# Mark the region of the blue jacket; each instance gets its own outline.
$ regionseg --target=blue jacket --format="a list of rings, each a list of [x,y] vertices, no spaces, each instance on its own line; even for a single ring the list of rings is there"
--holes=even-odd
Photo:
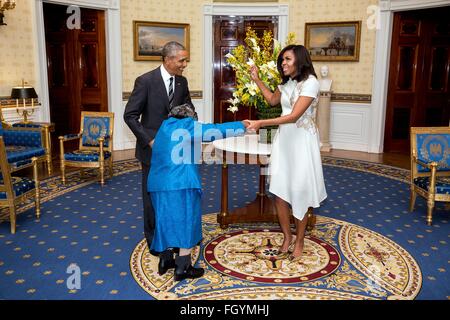
[[[201,182],[198,170],[197,165],[201,163],[201,142],[208,142],[225,138],[244,134],[245,130],[244,126],[241,121],[218,124],[203,124],[195,121],[191,118],[178,119],[171,117],[163,122],[156,135],[153,146],[151,164],[147,182],[147,188],[148,192],[166,191],[188,189],[201,189]]]

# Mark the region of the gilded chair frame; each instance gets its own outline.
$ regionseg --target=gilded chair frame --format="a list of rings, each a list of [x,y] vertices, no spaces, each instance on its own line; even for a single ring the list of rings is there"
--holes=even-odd
[[[99,168],[100,174],[100,181],[101,185],[104,185],[104,177],[105,165],[104,152],[109,151],[112,155],[107,159],[110,177],[111,179],[113,176],[113,140],[114,118],[114,112],[101,112],[81,111],[81,118],[80,131],[77,135],[61,136],[59,137],[60,145],[60,160],[61,175],[63,184],[66,184],[65,167],[76,167],[81,168],[81,174],[83,174],[83,168]],[[99,146],[83,146],[82,136],[84,131],[84,121],[85,117],[108,117],[110,121],[109,131],[106,136],[98,138]],[[79,150],[84,150],[99,151],[99,161],[86,162],[78,161],[71,161],[65,160],[64,153],[64,142],[74,140],[79,139]],[[108,145],[104,146],[105,139],[108,139]]]
[[[51,151],[51,141],[50,128],[50,124],[42,124],[41,127],[43,132],[44,138],[44,147],[46,151],[46,161],[47,165],[48,175],[51,176],[53,172],[52,158]]]
[[[0,166],[3,179],[3,184],[0,184],[0,192],[6,192],[6,199],[0,199],[0,207],[8,207],[9,211],[11,227],[11,232],[13,235],[16,231],[16,207],[30,196],[34,196],[35,200],[35,212],[38,219],[40,216],[40,190],[37,163],[38,165],[38,160],[36,157],[32,157],[30,162],[20,165],[13,165],[8,163],[6,150],[3,138],[4,137],[0,136]],[[16,196],[13,185],[13,178],[10,174],[29,167],[33,167],[33,179],[35,183],[35,188],[23,193],[23,194]]]
[[[410,134],[411,157],[410,192],[410,212],[414,210],[415,202],[417,194],[421,196],[427,200],[427,214],[426,219],[427,225],[432,225],[432,213],[436,201],[446,202],[450,202],[450,194],[442,194],[436,193],[436,181],[437,177],[450,177],[450,171],[438,171],[438,163],[434,161],[429,162],[425,162],[419,159],[418,160],[417,138],[417,134],[446,134],[450,135],[450,126],[448,127],[410,127]],[[420,177],[427,177],[430,179],[429,190],[425,190],[414,183],[414,179],[419,178]],[[417,166],[418,164],[430,170],[429,172],[419,172]]]

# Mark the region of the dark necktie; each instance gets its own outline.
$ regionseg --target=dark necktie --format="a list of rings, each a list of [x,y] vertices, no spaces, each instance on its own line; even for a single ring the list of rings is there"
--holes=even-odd
[[[173,79],[175,78],[171,77],[170,76],[169,92],[168,91],[169,106],[171,107],[173,102],[174,96],[173,83]]]

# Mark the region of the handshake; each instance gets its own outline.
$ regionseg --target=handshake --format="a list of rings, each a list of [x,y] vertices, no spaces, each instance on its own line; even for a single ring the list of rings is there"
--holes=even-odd
[[[259,120],[251,120],[245,119],[247,120],[243,120],[242,122],[245,127],[247,132],[250,133],[255,133],[256,131],[260,129],[261,125],[261,121]]]

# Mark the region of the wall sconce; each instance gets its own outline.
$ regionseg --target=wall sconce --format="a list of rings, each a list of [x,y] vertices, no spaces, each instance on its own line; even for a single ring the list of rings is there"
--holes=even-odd
[[[4,17],[4,11],[14,9],[16,5],[15,0],[6,0],[4,1],[0,0],[0,25],[8,25],[3,21]]]
[[[33,87],[29,86],[26,86],[24,81],[22,79],[22,86],[12,87],[11,98],[16,100],[16,110],[19,115],[23,116],[24,119],[23,122],[26,123],[28,122],[28,117],[33,113],[35,108],[33,99],[38,97]],[[26,106],[26,99],[31,99],[31,106]],[[19,99],[23,99],[23,106],[19,106]]]

